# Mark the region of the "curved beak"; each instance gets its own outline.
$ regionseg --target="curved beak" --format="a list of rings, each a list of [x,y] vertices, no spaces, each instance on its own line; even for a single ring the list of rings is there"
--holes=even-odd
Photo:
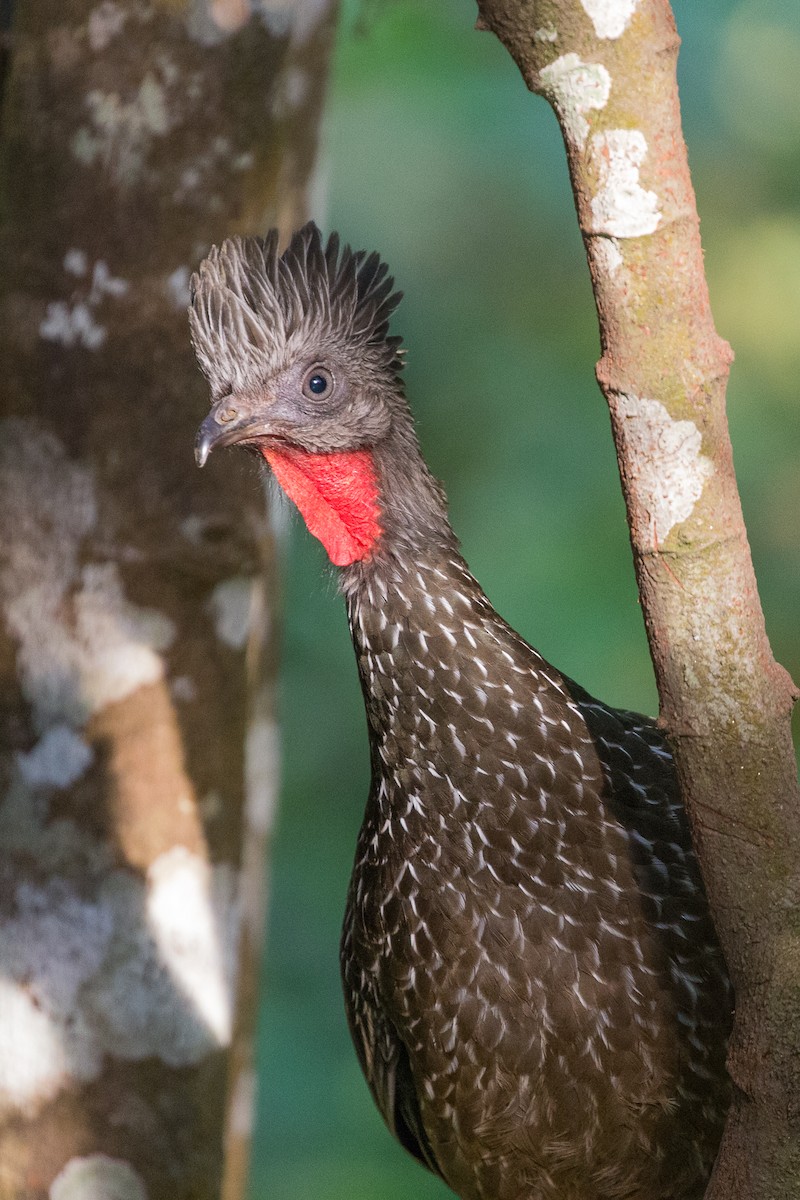
[[[249,440],[256,433],[264,433],[263,420],[255,419],[249,408],[241,406],[231,395],[223,398],[214,405],[198,430],[195,441],[195,458],[199,467],[203,467],[211,451],[217,447],[230,445]]]

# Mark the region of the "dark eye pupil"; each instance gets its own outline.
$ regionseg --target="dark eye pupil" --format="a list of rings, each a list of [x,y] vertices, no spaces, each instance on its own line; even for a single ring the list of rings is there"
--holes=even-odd
[[[313,374],[308,381],[308,389],[315,395],[322,395],[328,388],[328,380],[320,374]]]

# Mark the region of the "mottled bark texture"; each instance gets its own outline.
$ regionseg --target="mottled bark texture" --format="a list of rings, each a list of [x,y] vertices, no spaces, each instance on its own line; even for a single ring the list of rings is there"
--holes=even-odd
[[[800,809],[789,723],[795,692],[788,675],[774,662],[765,633],[733,471],[724,400],[731,351],[714,330],[703,268],[698,219],[681,129],[675,69],[679,40],[667,0],[479,0],[479,28],[491,29],[511,52],[530,89],[549,99],[561,124],[600,320],[602,355],[596,374],[609,404],[630,526],[636,570],[661,701],[661,719],[675,747],[681,781],[717,924],[737,992],[736,1024],[729,1062],[736,1095],[708,1198],[715,1200],[788,1200],[800,1194],[800,943],[798,931]]]
[[[209,402],[188,341],[187,311],[189,274],[209,245],[232,232],[259,231],[279,218],[287,228],[304,220],[334,16],[332,1],[261,6],[242,0],[19,0],[0,142],[0,362],[0,721],[0,1197],[4,1200],[78,1200],[99,1194],[134,1200],[233,1200],[243,1192],[253,1087],[251,1049],[258,957],[262,938],[264,861],[276,776],[272,680],[275,547],[250,478],[232,462],[198,473],[192,455],[194,431]]]

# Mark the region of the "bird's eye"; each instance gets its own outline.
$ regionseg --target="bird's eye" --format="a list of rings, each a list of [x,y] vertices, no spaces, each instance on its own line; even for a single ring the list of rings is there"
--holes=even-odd
[[[332,375],[325,367],[315,366],[308,371],[303,381],[302,390],[305,397],[309,399],[316,400],[329,397],[332,393],[334,388],[334,380]]]

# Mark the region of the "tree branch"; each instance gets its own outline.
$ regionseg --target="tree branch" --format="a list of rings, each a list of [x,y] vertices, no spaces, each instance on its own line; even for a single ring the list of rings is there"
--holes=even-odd
[[[709,1195],[713,1200],[795,1196],[800,1169],[800,945],[796,928],[800,883],[800,803],[789,723],[796,692],[786,672],[774,662],[765,632],[733,468],[724,401],[731,352],[714,329],[703,266],[698,220],[681,127],[675,69],[679,42],[668,0],[479,0],[480,27],[493,30],[513,56],[530,88],[550,101],[561,127],[598,310],[602,352],[596,375],[609,404],[642,604],[661,703],[661,719],[672,743],[712,906],[737,993],[737,1014],[729,1061],[736,1094]]]

